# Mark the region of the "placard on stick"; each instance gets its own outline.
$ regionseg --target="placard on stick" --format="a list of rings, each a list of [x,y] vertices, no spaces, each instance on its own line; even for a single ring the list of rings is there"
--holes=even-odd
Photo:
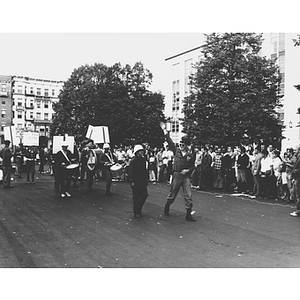
[[[15,126],[5,126],[4,129],[4,138],[5,140],[9,140],[11,142],[11,146],[18,145],[20,143],[20,139],[18,137],[17,139],[16,130]]]
[[[89,125],[87,130],[86,137],[93,140],[95,144],[96,143],[110,143],[110,141],[109,130],[107,126],[95,126]]]
[[[24,146],[39,146],[39,133],[37,132],[24,132],[23,135],[23,142]]]
[[[53,152],[55,155],[58,151],[62,150],[62,145],[63,143],[67,143],[68,144],[68,148],[71,152],[73,155],[74,151],[74,140],[75,142],[74,136],[68,136],[67,134],[64,136],[54,136],[53,139]]]

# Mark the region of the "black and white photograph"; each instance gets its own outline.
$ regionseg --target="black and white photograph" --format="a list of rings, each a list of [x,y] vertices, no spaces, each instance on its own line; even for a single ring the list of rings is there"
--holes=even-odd
[[[291,7],[272,10],[271,4],[261,6],[257,0],[244,10],[234,10],[241,2],[203,4],[187,1],[181,9],[175,2],[145,3],[134,1],[104,4],[88,1],[83,5],[76,2],[50,2],[39,7],[39,1],[20,2],[3,6],[7,16],[1,23],[0,46],[0,276],[5,279],[5,298],[47,299],[80,298],[131,298],[137,296],[149,299],[170,297],[181,299],[193,297],[242,299],[286,297],[288,291],[275,290],[288,281],[291,293],[300,263],[300,26],[267,22],[277,14],[295,21],[296,10]]]

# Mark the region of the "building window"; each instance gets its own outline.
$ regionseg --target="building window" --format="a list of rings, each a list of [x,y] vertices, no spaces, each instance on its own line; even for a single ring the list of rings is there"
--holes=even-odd
[[[49,108],[49,101],[44,101],[44,108]]]
[[[44,96],[47,96],[45,97],[49,96],[49,89],[45,89],[44,94]]]
[[[23,106],[22,105],[22,102],[18,102],[17,105],[19,107]]]
[[[50,114],[46,113],[44,115],[44,120],[49,120],[49,115]]]
[[[1,84],[1,92],[6,92],[7,91],[7,87],[6,84]]]
[[[33,119],[33,112],[30,112],[30,117],[29,115],[30,119]]]
[[[30,87],[30,94],[34,94],[33,89],[33,87]]]
[[[18,85],[17,92],[17,93],[22,94],[22,86]]]
[[[41,120],[41,113],[39,111],[36,115],[36,119],[39,120]]]
[[[174,132],[178,133],[179,131],[179,122],[177,121],[173,121],[172,124],[172,132]]]
[[[55,91],[56,90],[52,89],[52,96],[55,96]]]
[[[6,110],[2,109],[1,112],[1,117],[4,118],[5,118],[6,114]]]
[[[22,118],[22,113],[23,112],[19,111],[17,113],[17,118],[20,119]]]
[[[40,96],[41,94],[41,88],[37,88],[37,95]]]
[[[190,88],[189,81],[190,81],[189,77],[192,73],[192,59],[190,59],[185,61],[185,77],[184,88],[185,94],[189,94],[190,92]]]
[[[37,108],[41,108],[41,100],[37,100],[36,104],[37,102]]]
[[[271,59],[274,60],[277,58],[277,54],[276,53],[272,53],[274,54],[271,54]]]
[[[5,100],[2,100],[2,104],[5,105],[6,104]]]

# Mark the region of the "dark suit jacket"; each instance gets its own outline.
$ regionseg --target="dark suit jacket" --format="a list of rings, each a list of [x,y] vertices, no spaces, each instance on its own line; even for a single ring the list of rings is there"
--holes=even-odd
[[[67,160],[65,156],[62,152],[62,150],[60,150],[60,151],[56,153],[55,157],[55,161],[56,165],[62,167],[62,166],[66,166],[71,164],[71,160],[73,159],[73,156],[70,150],[67,150],[66,156],[69,158]]]

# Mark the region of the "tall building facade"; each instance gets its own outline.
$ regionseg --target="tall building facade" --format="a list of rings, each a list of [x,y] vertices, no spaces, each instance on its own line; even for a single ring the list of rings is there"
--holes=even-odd
[[[279,111],[282,120],[285,127],[283,134],[284,138],[281,147],[283,152],[290,147],[294,147],[300,144],[300,115],[298,112],[298,108],[300,108],[300,92],[294,86],[300,84],[300,46],[296,47],[293,39],[297,39],[297,33],[265,33],[263,36],[264,40],[262,50],[262,55],[271,58],[276,59],[282,77],[282,81],[280,87],[280,94],[282,97],[281,101],[282,107]]]
[[[277,58],[277,62],[282,76],[282,81],[280,87],[280,94],[283,96],[281,100],[282,108],[278,111],[285,127],[283,134],[284,138],[281,147],[284,152],[287,147],[294,147],[300,143],[300,114],[297,114],[300,103],[300,91],[296,91],[295,85],[300,84],[300,46],[295,48],[293,40],[297,38],[297,33],[267,33],[263,35],[263,42],[260,54],[269,58]],[[182,126],[180,120],[183,116],[182,110],[183,106],[183,99],[191,92],[188,83],[188,77],[194,70],[193,65],[201,60],[202,56],[200,44],[199,46],[181,53],[169,57],[165,59],[167,65],[169,77],[168,79],[169,83],[168,88],[165,93],[165,115],[171,119],[172,125],[170,135],[175,142],[179,142],[182,135]]]
[[[194,48],[167,58],[165,60],[168,65],[169,83],[169,87],[166,91],[165,104],[165,113],[166,117],[170,118],[171,122],[171,127],[170,136],[175,143],[178,143],[184,134],[182,131],[182,123],[180,119],[184,117],[182,112],[183,106],[183,99],[190,94],[189,76],[194,72],[194,65],[202,59],[201,46],[198,47]]]
[[[39,132],[41,137],[50,138],[50,125],[52,120],[53,110],[53,104],[59,100],[58,96],[63,86],[64,81],[58,81],[32,78],[21,76],[13,76],[12,87],[12,125],[16,126],[17,133],[22,135],[22,131],[30,131]]]
[[[0,134],[1,140],[0,142],[3,143],[4,127],[7,126],[11,126],[12,120],[12,103],[13,105],[12,98],[12,76],[10,76],[0,75],[0,109],[1,113],[0,118]]]

